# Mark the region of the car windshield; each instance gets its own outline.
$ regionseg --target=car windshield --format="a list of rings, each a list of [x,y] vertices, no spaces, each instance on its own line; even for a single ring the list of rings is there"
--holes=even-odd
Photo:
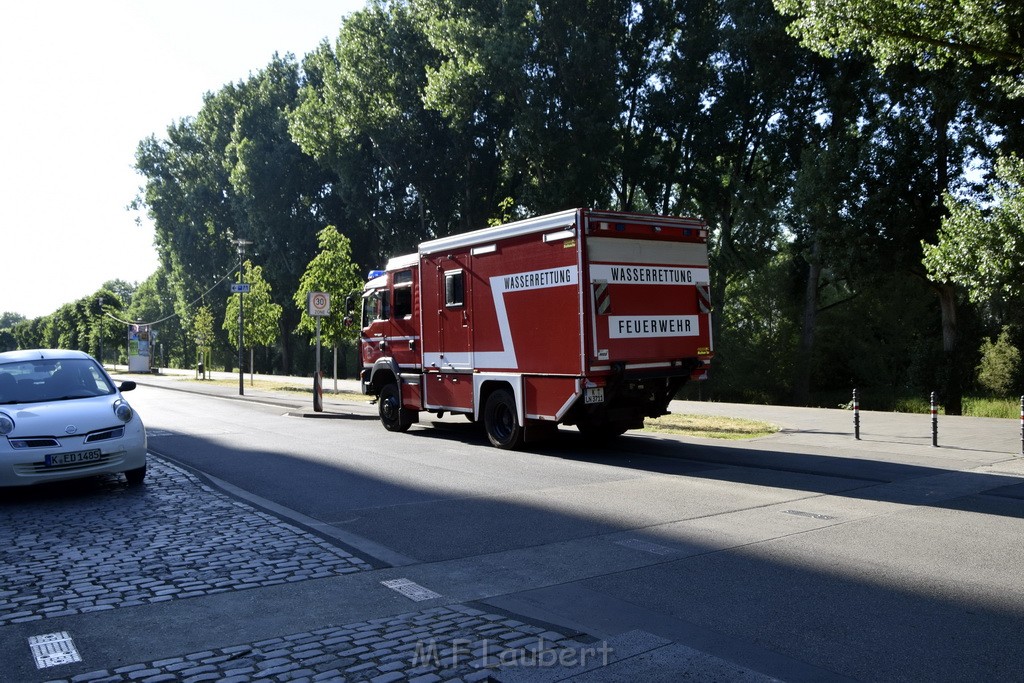
[[[67,359],[43,359],[5,363],[0,364],[0,404],[34,403],[85,398],[112,394],[116,391],[105,374],[93,360],[85,358]]]

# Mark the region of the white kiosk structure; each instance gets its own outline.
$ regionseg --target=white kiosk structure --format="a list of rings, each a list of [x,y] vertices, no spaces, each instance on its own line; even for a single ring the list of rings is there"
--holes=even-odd
[[[129,325],[128,342],[128,367],[130,373],[151,373],[151,352],[154,347],[152,343],[155,332],[151,330],[150,325],[138,324]]]

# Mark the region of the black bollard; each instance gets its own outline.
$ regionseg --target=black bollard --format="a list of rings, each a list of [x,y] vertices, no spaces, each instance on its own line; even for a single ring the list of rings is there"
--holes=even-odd
[[[854,434],[856,440],[860,440],[860,426],[859,405],[857,389],[853,389],[853,401],[854,423]]]
[[[321,372],[318,370],[314,372],[313,380],[314,378],[313,402],[314,412],[323,412],[322,397],[322,381]]]
[[[936,396],[936,392],[931,392],[930,401],[930,408],[932,427],[932,446],[937,448],[938,444],[937,442],[938,430],[938,414]]]

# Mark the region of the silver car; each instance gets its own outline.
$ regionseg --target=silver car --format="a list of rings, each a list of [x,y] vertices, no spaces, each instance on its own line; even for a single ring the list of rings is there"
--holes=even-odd
[[[117,386],[93,357],[80,351],[62,350],[32,350],[0,353],[0,487],[27,485],[111,473],[124,473],[130,486],[142,485],[146,472],[147,437],[141,419],[120,394],[135,389],[135,382],[126,381]]]

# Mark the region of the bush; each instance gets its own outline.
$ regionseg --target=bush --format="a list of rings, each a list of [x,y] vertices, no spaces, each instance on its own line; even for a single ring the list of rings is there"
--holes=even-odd
[[[983,342],[981,349],[982,359],[977,368],[977,378],[980,385],[997,397],[1008,397],[1017,388],[1021,367],[1021,354],[1019,349],[1014,346],[1010,339],[1009,329],[1004,327],[998,338],[994,343],[987,339]]]

